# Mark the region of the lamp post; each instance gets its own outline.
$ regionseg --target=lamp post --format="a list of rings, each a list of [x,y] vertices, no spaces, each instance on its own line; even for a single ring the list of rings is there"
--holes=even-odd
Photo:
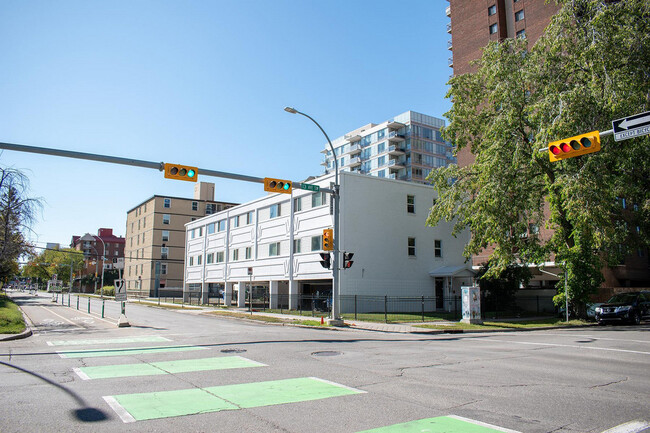
[[[106,249],[104,241],[98,236],[93,235],[89,233],[87,233],[82,237],[79,239],[82,241],[94,241],[96,237],[97,240],[98,239],[102,242],[103,248],[103,252],[101,257],[102,261],[102,269],[101,284],[100,291],[101,297],[103,300],[103,291],[104,275],[104,271],[105,255]],[[99,259],[99,257],[96,258]]]
[[[332,295],[332,316],[329,323],[336,326],[344,324],[340,317],[339,274],[339,258],[340,254],[339,247],[339,208],[340,200],[339,169],[338,160],[333,146],[327,134],[316,120],[310,116],[291,107],[285,107],[284,110],[293,114],[299,114],[311,120],[319,128],[326,138],[331,149],[335,165],[335,184],[333,190],[332,197],[334,200],[333,243],[333,257],[332,264],[333,272]]]

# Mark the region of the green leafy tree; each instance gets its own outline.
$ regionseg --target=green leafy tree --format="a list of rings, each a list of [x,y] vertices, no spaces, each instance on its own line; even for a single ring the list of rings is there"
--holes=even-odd
[[[33,256],[29,262],[23,269],[23,276],[27,276],[33,278],[37,277],[43,280],[47,280],[51,279],[52,275],[56,274],[58,279],[67,284],[70,280],[70,272],[78,274],[84,266],[83,252],[70,248],[60,250],[43,250],[40,254]]]
[[[511,264],[501,271],[498,276],[483,276],[490,271],[490,266],[487,262],[478,271],[477,276],[481,290],[485,295],[486,305],[481,308],[487,311],[503,311],[515,306],[515,295],[521,286],[526,286],[532,277],[531,271],[528,267]]]
[[[650,3],[646,0],[629,0],[613,3],[596,0],[562,1],[562,8],[533,47],[524,38],[488,44],[476,66],[476,72],[452,77],[448,95],[454,104],[447,114],[450,123],[443,133],[459,150],[468,148],[475,157],[473,164],[462,167],[454,165],[433,172],[430,177],[440,196],[430,213],[427,223],[434,226],[441,220],[454,221],[454,233],[470,229],[471,239],[464,252],[467,258],[493,246],[487,277],[496,277],[512,263],[538,264],[550,259],[566,264],[570,300],[582,303],[603,281],[601,268],[640,246],[648,247],[650,228],[650,139],[646,136],[617,143],[605,136],[601,152],[551,163],[546,152],[540,152],[549,142],[591,131],[610,129],[612,120],[649,110],[650,103]],[[623,198],[636,205],[634,211],[624,211],[620,203]],[[553,229],[550,236],[539,237],[537,227]],[[556,302],[564,302],[564,283],[562,279]]]

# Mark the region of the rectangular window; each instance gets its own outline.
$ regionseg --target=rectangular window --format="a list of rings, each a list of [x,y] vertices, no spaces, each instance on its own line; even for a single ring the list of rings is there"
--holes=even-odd
[[[491,16],[496,14],[496,5],[491,5],[493,6],[488,7],[488,16]]]
[[[253,223],[253,211],[251,211],[246,214],[246,224],[249,225]]]
[[[201,237],[203,236],[203,226],[202,226],[198,228],[198,236]]]
[[[164,198],[164,208],[170,208],[171,206],[171,199],[169,198]]]
[[[222,251],[216,253],[216,261],[217,263],[221,263],[224,262],[224,252]]]
[[[522,39],[526,37],[525,29],[523,29],[516,32],[516,37],[518,38],[522,38]]]
[[[197,265],[201,265],[202,263],[202,255],[198,255],[197,258]]]
[[[386,176],[386,172],[385,170],[381,170],[377,172],[377,177],[381,178],[385,178]]]
[[[271,257],[280,255],[280,243],[278,242],[270,244],[269,245],[269,256]]]
[[[515,22],[516,22],[520,21],[524,19],[524,11],[523,9],[521,10],[516,12],[515,15]]]
[[[207,203],[206,206],[205,214],[208,215],[214,213],[214,204],[210,203]]]
[[[240,219],[239,215],[232,218],[232,222],[231,223],[233,228],[239,227],[239,219]]]
[[[442,244],[441,240],[434,240],[434,256],[437,258],[442,258]]]
[[[206,264],[210,264],[214,263],[214,253],[208,253],[206,256]]]
[[[299,197],[294,199],[294,212],[298,212],[302,210],[302,197]]]
[[[190,230],[190,239],[194,239],[195,237],[195,229],[191,229],[193,230]]]
[[[294,247],[294,253],[301,253],[301,239],[294,239],[293,243]]]
[[[143,228],[147,227],[146,226],[146,217],[143,217],[142,221],[143,223]]]
[[[409,237],[408,240],[408,256],[411,257],[415,257],[416,255],[416,242],[415,238]]]
[[[312,208],[321,206],[325,204],[326,204],[326,200],[325,193],[319,192],[312,194]]]
[[[218,232],[221,232],[226,230],[226,220],[222,220],[217,223],[218,225]]]
[[[311,237],[311,251],[320,251],[322,248],[322,236],[315,236]]]
[[[195,257],[191,256],[189,258],[189,266],[193,266],[194,262],[194,258]]]
[[[245,252],[245,258],[248,260],[252,258],[252,247],[246,247]]]
[[[407,195],[407,213],[415,214],[415,196],[413,195]]]
[[[167,264],[165,263],[161,263],[160,273],[163,275],[166,275],[167,273]]]
[[[232,260],[234,261],[238,261],[239,259],[239,249],[234,249],[232,252]]]
[[[213,223],[211,223],[207,225],[207,229],[206,230],[208,235],[211,234],[213,234],[215,231],[215,224]]]
[[[280,204],[275,204],[271,206],[270,207],[270,218],[275,218],[280,216]]]
[[[167,247],[161,247],[161,259],[168,259],[169,248]]]
[[[162,233],[162,241],[164,242],[168,242],[169,240],[169,231],[163,230]]]
[[[497,33],[498,29],[498,27],[496,23],[489,26],[489,32],[490,34],[494,34]]]
[[[170,224],[170,215],[168,214],[163,214],[163,224],[168,225]]]
[[[198,209],[198,202],[194,201],[191,202],[191,207],[192,211],[197,211]]]

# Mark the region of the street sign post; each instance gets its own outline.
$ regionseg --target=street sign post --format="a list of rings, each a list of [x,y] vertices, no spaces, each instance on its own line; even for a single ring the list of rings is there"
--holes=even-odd
[[[316,192],[320,191],[320,186],[311,184],[301,183],[301,188],[302,190],[306,190]]]
[[[650,111],[623,118],[612,121],[613,131],[615,140],[620,141],[636,137],[650,134]]]
[[[124,279],[115,279],[114,281],[115,293],[115,301],[120,302],[125,302],[127,299],[126,287],[124,283]]]

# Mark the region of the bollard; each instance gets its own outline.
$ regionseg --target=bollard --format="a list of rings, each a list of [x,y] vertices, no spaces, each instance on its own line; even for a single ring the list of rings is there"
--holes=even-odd
[[[90,297],[88,297],[88,313],[90,313]]]
[[[79,296],[77,296],[77,310],[79,310]]]
[[[101,317],[104,318],[105,305],[105,301],[103,299],[102,304],[102,310]]]
[[[70,307],[70,299],[71,295],[69,292],[68,301],[68,307]]]

